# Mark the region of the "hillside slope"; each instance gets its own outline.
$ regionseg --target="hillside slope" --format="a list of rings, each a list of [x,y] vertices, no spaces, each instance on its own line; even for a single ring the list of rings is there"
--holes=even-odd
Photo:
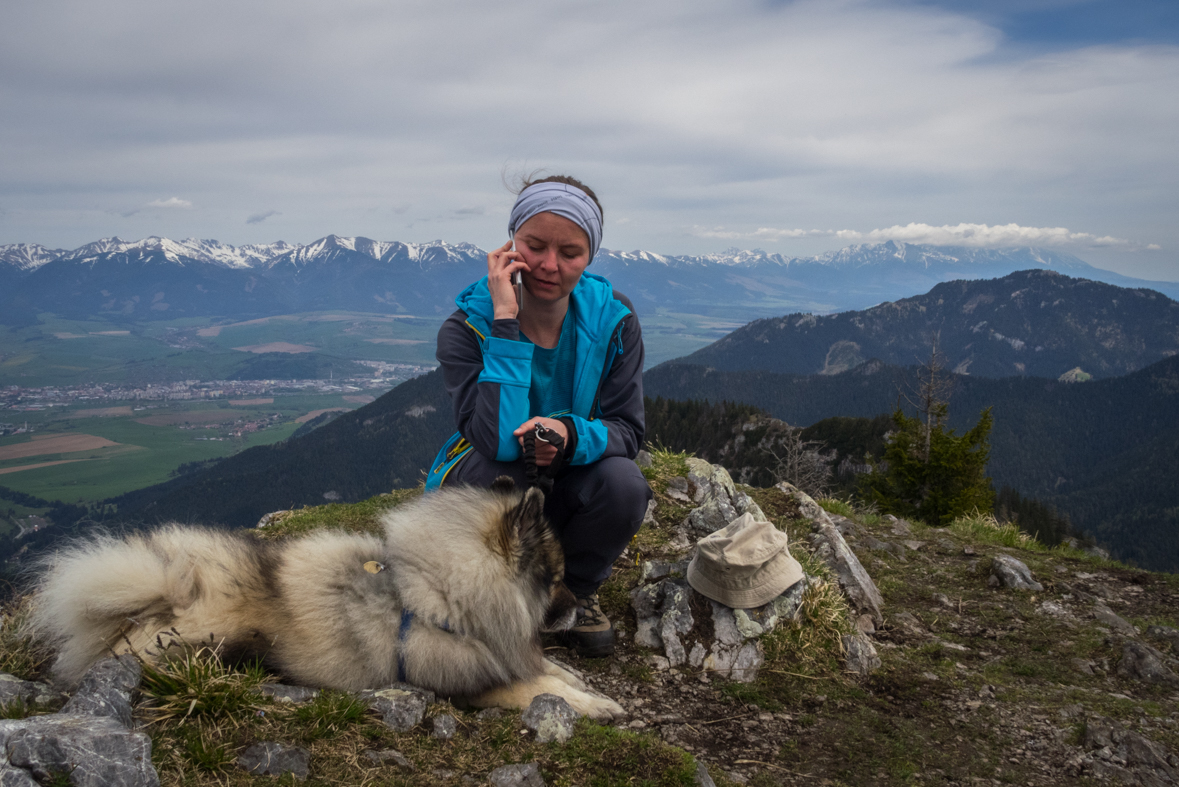
[[[1091,533],[1118,556],[1155,569],[1179,572],[1179,487],[1172,481],[1179,475],[1179,359],[1175,356],[1123,377],[1076,384],[1029,377],[994,379],[956,375],[950,404],[950,426],[961,432],[977,421],[981,410],[991,406],[994,419],[988,472],[997,487],[1006,485],[1053,505],[1069,515],[1077,528]],[[790,375],[761,371],[722,372],[700,366],[664,364],[645,374],[645,392],[652,397],[739,402],[754,405],[793,425],[806,426],[831,416],[873,416],[891,412],[903,401],[899,392],[915,388],[914,371],[872,361],[845,373],[827,376]]]
[[[114,499],[121,517],[150,522],[173,520],[240,527],[252,526],[267,512],[336,500],[352,503],[392,489],[417,486],[442,442],[454,431],[449,402],[438,371],[402,383],[372,403],[348,413],[299,438],[243,451],[206,470]]]
[[[951,370],[989,378],[1022,375],[1055,378],[1077,367],[1096,377],[1119,376],[1179,352],[1179,303],[1149,289],[1128,289],[1042,270],[1028,270],[989,280],[939,283],[927,293],[867,309],[823,316],[796,314],[755,321],[678,361],[729,371],[757,369],[781,373],[832,374],[847,370],[873,357],[901,367],[927,360],[935,335]]]

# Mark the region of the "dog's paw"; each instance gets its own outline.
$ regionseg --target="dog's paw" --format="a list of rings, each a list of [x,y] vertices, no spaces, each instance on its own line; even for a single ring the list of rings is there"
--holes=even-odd
[[[556,678],[577,689],[586,690],[586,684],[580,675],[574,670],[566,665],[560,664],[550,659],[545,659],[545,674]]]
[[[622,718],[627,712],[616,702],[606,697],[585,693],[582,697],[578,697],[576,702],[570,702],[574,709],[586,716],[598,721],[611,721]]]

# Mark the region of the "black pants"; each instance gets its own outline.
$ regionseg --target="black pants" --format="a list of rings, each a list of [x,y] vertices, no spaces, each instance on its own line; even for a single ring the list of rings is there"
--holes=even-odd
[[[612,566],[639,528],[653,493],[635,462],[624,457],[606,457],[590,465],[568,466],[560,472],[554,484],[553,493],[546,498],[544,511],[564,548],[566,562],[565,584],[577,595],[590,595],[609,577]],[[507,463],[490,460],[473,450],[447,476],[446,485],[465,484],[487,487],[500,475],[511,476],[522,489],[527,485],[523,460]]]

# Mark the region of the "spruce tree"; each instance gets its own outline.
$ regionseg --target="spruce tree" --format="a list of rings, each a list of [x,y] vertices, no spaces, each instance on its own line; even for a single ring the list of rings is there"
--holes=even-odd
[[[960,437],[945,427],[946,403],[937,403],[925,424],[920,418],[906,416],[899,407],[893,414],[896,429],[890,438],[882,462],[864,480],[868,494],[885,512],[906,517],[916,517],[933,526],[946,526],[957,516],[975,511],[991,513],[994,503],[994,492],[984,471],[989,455],[989,435],[992,424],[990,408],[984,409],[977,424]]]

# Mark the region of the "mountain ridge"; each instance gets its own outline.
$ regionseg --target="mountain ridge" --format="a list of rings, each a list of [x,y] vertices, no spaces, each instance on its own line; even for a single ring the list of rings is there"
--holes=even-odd
[[[0,314],[7,324],[28,324],[45,311],[69,318],[104,319],[120,322],[210,316],[246,319],[295,311],[346,310],[442,318],[453,310],[454,296],[485,273],[485,252],[474,244],[437,241],[416,244],[328,234],[310,244],[271,243],[236,247],[210,240],[149,237],[138,241],[104,238],[63,253],[30,244],[0,245]],[[630,297],[642,317],[651,314],[691,314],[733,323],[797,312],[825,313],[862,308],[924,292],[944,280],[996,278],[1024,268],[1060,271],[1121,286],[1145,287],[1179,298],[1179,283],[1149,282],[1098,269],[1069,254],[1036,248],[994,250],[909,245],[892,242],[854,246],[814,257],[794,258],[754,249],[695,256],[602,250],[591,267]]]

